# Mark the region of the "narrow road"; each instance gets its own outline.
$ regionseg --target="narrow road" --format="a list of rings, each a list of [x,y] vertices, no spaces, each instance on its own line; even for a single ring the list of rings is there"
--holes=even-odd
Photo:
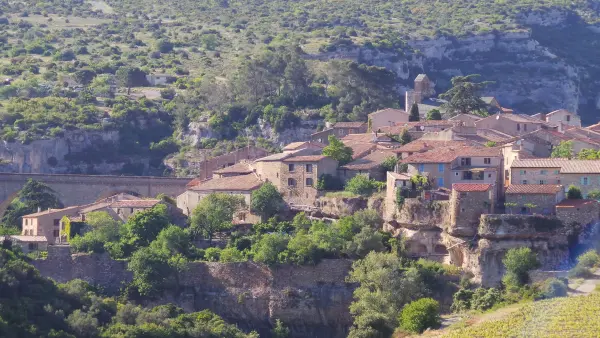
[[[594,291],[596,287],[596,286],[600,284],[600,269],[597,269],[593,274],[593,276],[584,280],[583,283],[572,292],[569,293],[569,296],[575,296],[586,295]]]

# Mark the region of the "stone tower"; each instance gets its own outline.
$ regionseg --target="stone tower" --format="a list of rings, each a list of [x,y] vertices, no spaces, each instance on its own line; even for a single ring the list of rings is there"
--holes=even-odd
[[[433,96],[436,93],[433,89],[433,83],[429,79],[426,74],[419,74],[414,81],[414,89],[406,92],[405,97],[405,111],[408,112],[414,103],[418,104],[423,102],[423,100]]]

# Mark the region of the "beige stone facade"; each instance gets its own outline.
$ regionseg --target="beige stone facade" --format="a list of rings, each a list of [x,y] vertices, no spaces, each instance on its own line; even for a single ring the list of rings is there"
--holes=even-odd
[[[531,213],[536,214],[551,215],[555,214],[555,206],[565,198],[564,188],[560,185],[512,185],[507,188],[505,196],[505,202],[507,203],[516,204],[513,206],[506,206],[506,213],[512,213],[529,214]]]
[[[480,220],[481,214],[491,214],[495,212],[495,193],[492,184],[474,184],[468,183],[466,184],[453,184],[452,189],[452,193],[450,199],[450,228],[448,232],[454,236],[472,236],[476,234]]]
[[[328,174],[336,177],[338,164],[337,161],[325,156],[299,156],[283,160],[281,163],[281,170],[279,176],[279,190],[287,202],[291,204],[304,205],[313,205],[318,197],[317,183],[320,176]]]
[[[377,131],[380,127],[387,126],[392,126],[398,123],[403,122],[409,122],[409,116],[407,112],[402,110],[396,109],[388,108],[381,110],[377,111],[368,115],[368,131]]]
[[[45,236],[47,239],[49,244],[54,244],[59,241],[60,235],[60,221],[63,216],[68,216],[77,215],[80,208],[80,206],[75,206],[62,209],[51,209],[23,216],[22,221],[22,236]]]
[[[497,114],[482,119],[474,123],[478,129],[493,129],[508,135],[515,136],[521,135],[540,129],[545,122],[521,115],[507,114]]]

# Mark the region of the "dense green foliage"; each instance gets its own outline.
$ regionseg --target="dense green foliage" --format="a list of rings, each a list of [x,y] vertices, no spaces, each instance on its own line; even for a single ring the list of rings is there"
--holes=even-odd
[[[345,186],[345,191],[347,191],[357,195],[369,196],[375,192],[380,191],[385,187],[385,183],[376,181],[363,174],[357,174],[348,181]]]
[[[211,241],[215,233],[231,228],[231,224],[234,214],[245,204],[244,199],[236,195],[231,195],[218,193],[216,194],[211,194],[202,199],[192,213],[190,229],[194,237],[200,237],[205,238]]]
[[[473,75],[453,77],[451,81],[453,86],[446,92],[439,95],[439,97],[447,101],[443,106],[447,113],[451,116],[482,111],[485,112],[487,107],[486,103],[481,98],[481,92],[490,82],[484,82],[476,83],[472,81],[480,75],[473,74]]]
[[[256,333],[245,334],[232,325],[225,322],[219,317],[208,311],[184,314],[183,310],[172,305],[165,305],[152,308],[144,308],[128,303],[122,303],[112,298],[104,298],[87,283],[81,280],[73,280],[65,284],[57,284],[45,278],[19,254],[0,247],[0,323],[0,336],[9,338],[59,337],[69,338],[76,337],[178,337],[183,338],[198,337],[229,337],[233,338],[250,337],[258,337]]]
[[[570,186],[569,187],[567,193],[567,198],[570,199],[582,199],[583,197],[582,193],[579,187],[572,185]]]
[[[29,179],[23,187],[18,193],[16,198],[12,200],[3,216],[2,221],[3,227],[20,229],[22,225],[22,216],[25,215],[37,212],[39,210],[46,210],[50,208],[58,208],[62,207],[62,204],[51,188],[42,182]]]
[[[507,251],[505,256],[502,260],[507,272],[503,280],[506,285],[513,284],[520,286],[528,282],[529,280],[529,271],[539,267],[540,264],[534,252],[530,248],[524,247],[522,248],[514,248]]]
[[[406,331],[416,333],[422,333],[425,329],[430,328],[434,329],[440,326],[441,322],[439,304],[436,300],[429,298],[422,298],[406,305],[402,310],[400,317],[400,328]]]
[[[251,204],[250,209],[254,212],[261,216],[262,220],[266,220],[276,215],[284,206],[284,202],[281,194],[273,184],[269,182],[266,182],[258,189],[252,192],[251,197]]]
[[[352,161],[353,149],[347,146],[341,141],[333,135],[329,135],[328,140],[329,144],[324,148],[322,153],[324,156],[328,156],[332,158],[337,161],[339,166],[344,165]]]
[[[561,141],[559,145],[553,148],[551,155],[552,158],[566,158],[570,159],[572,158],[574,154],[573,147],[573,141]]]

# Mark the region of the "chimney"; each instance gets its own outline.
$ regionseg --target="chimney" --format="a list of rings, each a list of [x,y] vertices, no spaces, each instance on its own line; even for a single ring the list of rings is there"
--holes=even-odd
[[[40,208],[38,205],[37,212],[41,212],[41,206]]]

